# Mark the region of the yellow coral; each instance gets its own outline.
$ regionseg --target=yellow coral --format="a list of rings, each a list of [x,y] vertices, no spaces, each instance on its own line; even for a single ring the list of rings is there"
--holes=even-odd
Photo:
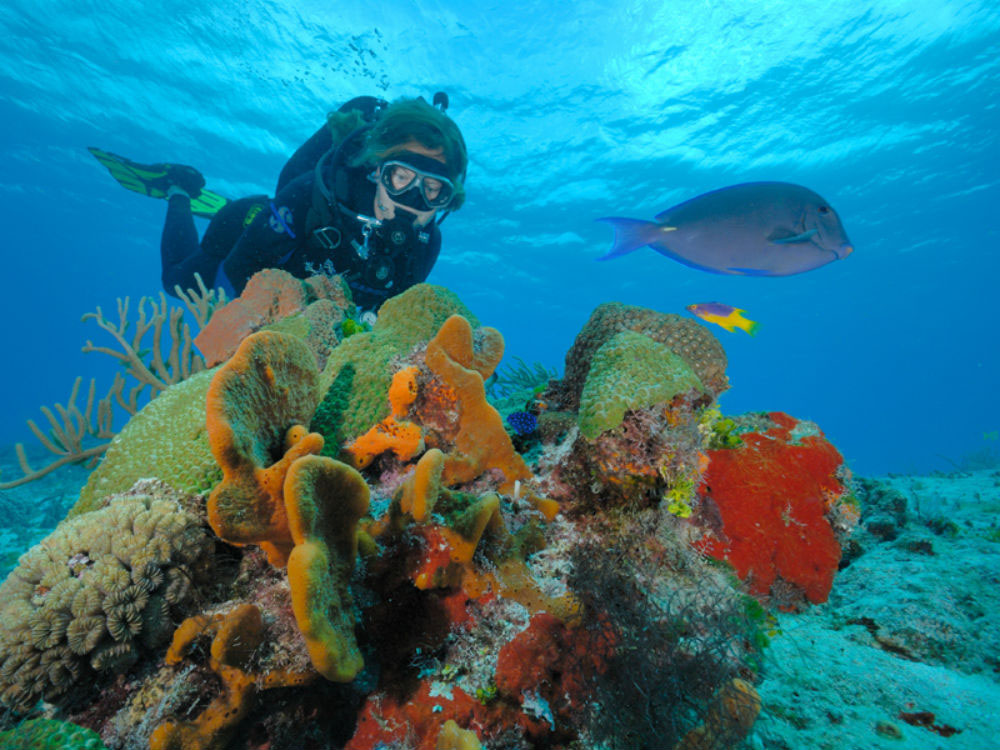
[[[444,464],[444,454],[438,449],[434,448],[426,452],[417,463],[414,476],[402,485],[399,504],[402,512],[410,514],[415,521],[422,522],[428,519],[433,510],[434,505],[441,490],[441,477]]]
[[[284,670],[270,671],[262,675],[251,670],[254,654],[264,641],[264,623],[261,611],[255,604],[246,603],[237,606],[227,613],[219,613],[211,616],[203,614],[188,618],[176,629],[166,660],[167,665],[179,665],[198,638],[212,636],[209,665],[220,678],[222,690],[195,719],[188,721],[166,721],[155,729],[150,739],[150,750],[224,750],[239,724],[255,706],[258,690],[307,684],[316,674]]]
[[[761,708],[761,700],[756,690],[750,683],[738,678],[733,678],[724,684],[712,699],[703,724],[687,733],[673,750],[723,750],[737,745],[749,733]]]
[[[253,707],[256,694],[255,677],[247,672],[250,656],[262,641],[263,625],[260,611],[254,604],[243,604],[227,615],[210,618],[199,616],[183,623],[176,632],[170,651],[175,660],[189,648],[193,638],[205,630],[216,633],[211,645],[211,667],[220,677],[223,689],[195,720],[183,722],[167,721],[157,727],[150,739],[150,750],[220,750],[225,747],[234,729]]]
[[[388,398],[392,416],[398,419],[405,417],[408,410],[417,397],[417,379],[418,367],[410,366],[399,371],[395,374],[389,388]]]
[[[442,726],[436,742],[436,750],[481,750],[482,746],[474,731],[460,728],[453,719],[449,719]]]

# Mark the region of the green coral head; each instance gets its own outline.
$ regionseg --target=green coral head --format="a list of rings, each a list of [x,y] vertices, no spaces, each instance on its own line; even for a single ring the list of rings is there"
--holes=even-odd
[[[358,333],[364,333],[371,330],[371,326],[367,323],[350,318],[345,318],[341,324],[341,327],[343,338],[347,338]]]
[[[485,687],[478,687],[476,690],[476,698],[481,704],[486,705],[490,703],[496,699],[498,695],[498,689],[496,685],[492,683]]]
[[[618,427],[622,422],[627,411],[668,403],[675,397],[693,390],[701,394],[705,393],[704,386],[689,365],[668,347],[634,331],[628,330],[616,334],[607,340],[594,355],[582,389],[578,419],[581,434],[588,439],[595,439],[602,433]]]
[[[7,732],[0,732],[0,748],[7,750],[107,750],[100,737],[95,731],[67,722],[43,718],[27,720]]]

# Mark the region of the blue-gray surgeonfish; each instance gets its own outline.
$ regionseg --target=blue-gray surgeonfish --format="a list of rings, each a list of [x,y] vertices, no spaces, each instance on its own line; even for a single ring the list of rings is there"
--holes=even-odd
[[[663,255],[696,269],[722,274],[764,276],[786,276],[809,271],[849,255],[854,250],[838,215],[826,200],[804,186],[781,182],[754,182],[725,187],[699,196],[661,212],[651,221],[614,217],[599,219],[612,225],[615,232],[614,246],[601,260],[619,257],[647,245]]]

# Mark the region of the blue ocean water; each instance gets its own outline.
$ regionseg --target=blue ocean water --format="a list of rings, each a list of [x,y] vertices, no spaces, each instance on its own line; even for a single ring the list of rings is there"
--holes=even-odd
[[[116,364],[104,355],[80,353],[82,343],[111,344],[105,333],[79,317],[99,306],[113,316],[116,298],[159,293],[158,243],[166,204],[122,190],[85,150],[91,144],[141,160],[195,164],[214,190],[233,197],[271,190],[283,162],[335,106],[358,94],[393,98],[445,91],[471,151],[467,205],[444,224],[444,251],[429,281],[451,287],[478,316],[505,334],[508,356],[561,369],[564,353],[596,304],[614,300],[680,314],[689,303],[717,300],[742,308],[761,325],[756,338],[715,329],[727,349],[732,387],[720,403],[726,413],[775,408],[818,423],[859,474],[947,469],[971,452],[992,448],[1000,417],[996,382],[1000,361],[993,308],[1000,262],[996,216],[1000,158],[1000,13],[995,2],[897,0],[885,2],[568,2],[217,2],[202,6],[165,2],[9,0],[0,5],[0,211],[3,271],[0,275],[0,444],[33,440],[23,422],[41,417],[38,406],[64,401],[77,374],[109,384]],[[857,250],[848,258],[807,274],[784,278],[725,277],[692,270],[646,249],[604,264],[594,261],[610,247],[611,230],[593,220],[607,214],[645,218],[704,191],[756,179],[804,183],[833,202]]]

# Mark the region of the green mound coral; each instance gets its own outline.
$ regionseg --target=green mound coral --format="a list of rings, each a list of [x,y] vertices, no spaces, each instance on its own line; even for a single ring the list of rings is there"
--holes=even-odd
[[[383,304],[379,311],[378,318],[370,332],[357,332],[347,338],[332,352],[320,377],[322,391],[326,394],[312,421],[312,429],[323,434],[327,442],[323,452],[336,457],[342,444],[362,434],[388,414],[387,396],[393,372],[392,359],[406,354],[415,346],[432,338],[448,318],[455,314],[461,315],[478,327],[478,321],[453,292],[443,287],[427,284],[418,284]]]
[[[51,719],[35,719],[24,722],[11,730],[0,732],[0,748],[7,750],[107,750],[98,734],[92,730],[69,723]]]
[[[156,649],[171,638],[174,615],[182,611],[192,595],[192,579],[200,572],[212,545],[199,518],[181,508],[176,495],[162,482],[138,483],[133,494],[116,497],[109,506],[61,523],[54,532],[20,558],[20,563],[0,587],[0,702],[18,712],[29,711],[40,697],[53,703],[92,679],[94,672],[122,672],[138,659],[142,650]]]
[[[705,388],[690,366],[667,346],[634,331],[622,331],[609,338],[593,356],[580,398],[579,423],[582,436],[592,439],[621,424],[626,411],[668,402],[676,396],[693,389],[703,393]]]
[[[565,356],[565,376],[550,389],[547,395],[560,409],[574,411],[578,409],[584,383],[592,366],[592,360],[598,350],[613,336],[624,331],[633,331],[666,346],[684,360],[697,376],[706,390],[716,397],[728,388],[726,373],[727,359],[721,344],[706,327],[681,316],[620,303],[605,303],[596,307]]]
[[[77,502],[69,513],[69,517],[96,510],[107,496],[128,490],[140,478],[158,478],[184,494],[202,494],[209,491],[222,477],[210,450],[205,424],[205,398],[214,370],[201,372],[168,388],[136,414],[114,439],[99,467],[92,473]]]

